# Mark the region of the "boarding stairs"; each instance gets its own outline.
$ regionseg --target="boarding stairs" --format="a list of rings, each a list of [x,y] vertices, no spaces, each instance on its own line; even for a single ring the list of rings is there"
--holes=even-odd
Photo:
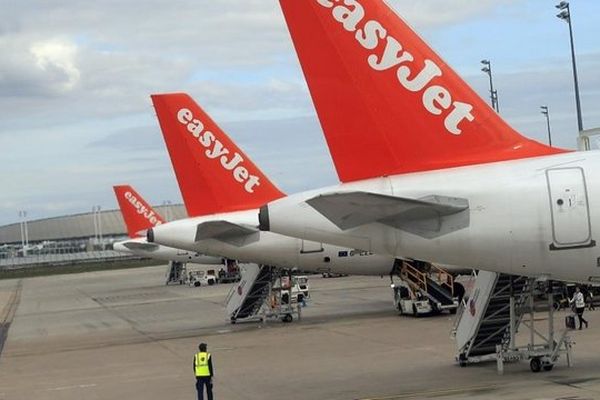
[[[496,360],[498,373],[502,374],[504,370],[504,363],[529,359],[531,372],[550,371],[561,355],[565,355],[567,366],[571,365],[573,343],[564,329],[559,336],[555,336],[554,321],[554,295],[551,281],[539,281],[549,287],[545,292],[547,299],[546,311],[547,319],[535,318],[534,296],[536,279],[520,276],[479,271],[475,285],[468,301],[462,303],[457,316],[453,330],[458,350],[457,360],[460,366],[483,361]],[[521,340],[528,336],[527,344],[517,346],[516,337],[520,327],[524,328],[530,335],[522,335]],[[547,324],[547,331],[539,329]]]
[[[271,287],[274,281],[274,268],[269,266],[263,265],[249,264],[241,268],[241,278],[239,282],[233,286],[226,299],[227,311],[232,323],[238,320],[251,318],[256,316],[260,312],[261,308],[270,294]]]
[[[502,350],[508,349],[511,344],[511,330],[516,333],[529,301],[531,279],[521,276],[483,272],[479,272],[476,285],[471,297],[461,313],[457,334],[464,335],[468,328],[471,335],[459,349],[459,360],[466,361],[474,357],[496,354],[498,344]],[[511,319],[511,308],[514,308],[514,315]]]
[[[166,281],[165,285],[174,284],[180,284],[180,285],[184,284],[187,278],[187,272],[185,263],[174,261],[169,261]]]
[[[454,279],[452,275],[443,269],[431,264],[413,262],[413,263],[405,261],[402,264],[400,272],[400,278],[410,285],[412,289],[419,292],[430,300],[436,311],[448,310],[455,312],[458,306],[458,302],[454,294]]]

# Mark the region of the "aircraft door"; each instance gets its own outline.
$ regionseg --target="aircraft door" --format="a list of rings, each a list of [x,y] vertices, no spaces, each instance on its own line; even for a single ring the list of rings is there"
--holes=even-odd
[[[305,240],[302,240],[302,245],[300,253],[303,254],[312,253],[323,252],[324,250],[322,243],[309,241]]]
[[[587,191],[584,172],[582,168],[576,167],[569,168],[559,168],[546,170],[546,174],[550,200],[553,242],[550,246],[550,250],[558,250],[579,247],[591,247],[596,245],[591,236],[591,229]]]

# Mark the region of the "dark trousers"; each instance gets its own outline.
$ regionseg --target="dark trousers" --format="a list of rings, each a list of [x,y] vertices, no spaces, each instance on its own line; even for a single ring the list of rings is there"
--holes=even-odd
[[[198,396],[198,400],[204,400],[204,396],[203,394],[204,390],[204,386],[206,386],[207,400],[213,400],[212,386],[212,382],[211,377],[197,377],[196,380],[196,387]]]
[[[582,327],[582,324],[585,323],[587,328],[588,323],[583,317],[583,313],[585,309],[585,307],[580,307],[582,308],[576,308],[576,313],[578,317],[579,321],[579,329],[583,328]]]

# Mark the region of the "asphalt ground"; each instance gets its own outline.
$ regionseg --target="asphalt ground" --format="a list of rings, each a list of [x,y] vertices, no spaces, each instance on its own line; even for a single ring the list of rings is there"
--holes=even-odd
[[[195,399],[192,358],[199,342],[207,342],[215,360],[215,399],[341,399],[544,399],[567,400],[600,399],[600,318],[597,312],[587,312],[590,328],[570,333],[575,342],[573,367],[569,368],[561,359],[552,372],[532,374],[526,362],[506,365],[504,375],[498,376],[494,362],[460,368],[454,363],[455,347],[450,335],[453,319],[450,315],[419,318],[400,316],[393,310],[388,278],[375,277],[311,278],[311,298],[302,314],[302,320],[287,324],[281,322],[228,324],[223,303],[231,285],[196,288],[164,285],[165,266],[0,281],[0,343],[4,343],[0,357],[0,399],[74,399]],[[563,327],[564,313],[557,313],[555,325]]]

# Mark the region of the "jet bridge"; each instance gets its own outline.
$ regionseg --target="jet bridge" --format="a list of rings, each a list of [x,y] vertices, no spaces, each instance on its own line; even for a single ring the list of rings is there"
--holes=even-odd
[[[503,373],[505,362],[514,362],[529,359],[532,372],[547,371],[551,370],[561,354],[565,354],[567,363],[571,366],[571,355],[572,343],[564,330],[558,339],[555,339],[553,297],[552,283],[548,281],[547,300],[547,329],[544,333],[536,325],[541,321],[534,319],[534,279],[520,276],[480,271],[469,299],[461,304],[453,330],[458,350],[457,360],[460,366],[485,361],[496,361],[498,372]],[[528,330],[528,344],[521,346],[516,345],[516,337],[522,325]]]

